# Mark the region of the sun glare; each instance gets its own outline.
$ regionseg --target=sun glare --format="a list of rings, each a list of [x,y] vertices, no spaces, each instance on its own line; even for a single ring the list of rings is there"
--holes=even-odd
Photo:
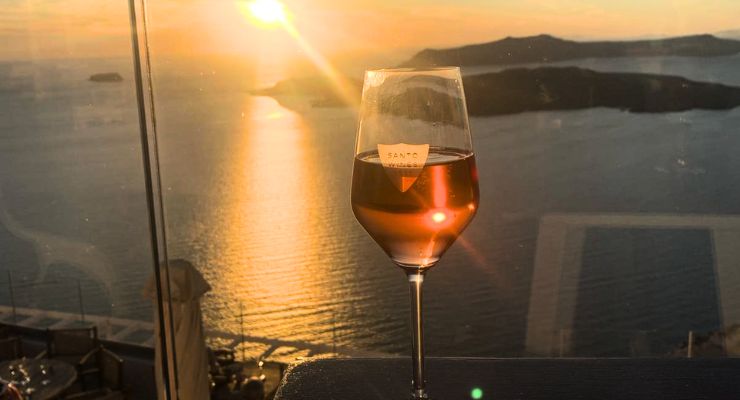
[[[268,24],[272,24],[285,22],[287,18],[286,17],[285,8],[283,4],[276,0],[256,0],[251,2],[247,5],[250,12],[254,18],[263,23]]]
[[[239,1],[235,3],[245,17],[252,21],[253,25],[265,29],[271,29],[276,28],[284,30],[289,36],[293,38],[297,45],[310,60],[333,84],[333,90],[349,105],[355,108],[358,104],[358,98],[352,84],[335,69],[324,56],[320,53],[309,43],[292,23],[294,16],[283,3],[277,0],[254,0],[250,2]]]

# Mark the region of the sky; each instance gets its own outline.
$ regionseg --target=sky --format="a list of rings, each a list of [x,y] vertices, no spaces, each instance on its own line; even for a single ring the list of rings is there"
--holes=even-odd
[[[739,30],[740,0],[513,0],[283,0],[292,24],[305,42],[318,52],[327,56],[334,54],[356,55],[401,52],[409,53],[425,47],[442,47],[489,41],[508,36],[524,36],[545,33],[573,39],[613,39],[657,37]],[[130,53],[130,36],[127,2],[106,0],[0,0],[0,60],[126,56]],[[235,0],[147,0],[151,44],[154,54],[223,54],[287,60],[306,51],[283,28],[259,25],[243,14]]]

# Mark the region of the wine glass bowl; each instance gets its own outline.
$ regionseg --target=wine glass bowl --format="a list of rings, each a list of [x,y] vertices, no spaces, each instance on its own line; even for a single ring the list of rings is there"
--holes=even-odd
[[[353,176],[353,211],[359,222],[397,265],[407,269],[427,269],[436,263],[474,216],[478,205],[478,197],[474,156],[454,149],[430,148],[424,168],[416,172],[407,167],[384,166],[377,154],[362,154],[356,159]]]
[[[352,206],[356,218],[396,264],[408,269],[425,269],[434,265],[474,216],[479,200],[476,170],[463,89],[459,69],[454,66],[428,69],[385,69],[366,72],[357,138],[352,187]]]
[[[422,284],[426,272],[433,267],[474,217],[479,205],[478,179],[461,76],[457,66],[423,69],[385,69],[366,72],[360,109],[351,192],[352,209],[357,220],[395,263],[405,271],[409,280],[412,303],[412,399],[426,399],[424,364],[422,305]]]

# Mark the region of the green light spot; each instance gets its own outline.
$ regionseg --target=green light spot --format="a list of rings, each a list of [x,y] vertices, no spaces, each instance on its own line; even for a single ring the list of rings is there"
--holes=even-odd
[[[482,389],[478,388],[475,388],[471,390],[471,398],[477,400],[482,398],[483,397],[483,393]]]

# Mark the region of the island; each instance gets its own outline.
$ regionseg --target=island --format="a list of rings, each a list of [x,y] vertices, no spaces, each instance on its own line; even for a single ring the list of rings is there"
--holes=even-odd
[[[681,77],[638,73],[614,73],[600,72],[574,67],[543,67],[533,69],[517,68],[500,72],[466,77],[464,82],[470,115],[491,115],[508,114],[536,110],[564,110],[603,107],[613,108],[634,112],[675,112],[693,109],[727,110],[740,105],[740,87],[728,86],[722,84],[692,81]]]
[[[347,100],[343,98],[342,93],[337,87],[339,81],[343,86],[342,90],[355,98],[359,102],[362,86],[362,82],[358,80],[344,77],[338,80],[332,80],[325,76],[321,75],[287,79],[278,82],[272,87],[257,89],[249,92],[254,95],[274,97],[285,106],[289,108],[295,108],[290,104],[295,103],[293,100],[297,97],[308,99],[308,105],[315,107],[342,107],[348,105]]]
[[[599,41],[583,42],[566,40],[544,34],[536,36],[518,38],[510,37],[487,43],[444,49],[426,49],[418,53],[401,65],[407,67],[437,66],[446,65],[471,66],[490,65],[503,65],[529,63],[545,63],[590,58],[643,57],[666,56],[707,57],[725,56],[740,53],[740,41],[736,40],[719,38],[709,34],[650,40],[622,41]]]
[[[615,73],[601,72],[575,67],[511,68],[500,72],[463,77],[468,109],[471,116],[489,116],[519,113],[529,111],[586,109],[596,107],[613,108],[633,112],[676,112],[694,109],[725,110],[740,106],[740,87],[713,83],[692,81],[681,77],[639,73]],[[313,107],[335,107],[347,104],[326,79],[301,78],[282,81],[270,88],[253,92],[253,94],[272,96],[288,108],[295,108],[296,101],[285,101],[285,99],[306,99],[303,103]],[[412,112],[415,119],[442,118],[434,108],[434,104],[445,104],[444,94],[427,88],[417,88],[408,90],[426,91],[422,95],[429,99],[430,110],[390,107],[384,111],[395,115]],[[353,87],[347,88],[359,99],[362,87],[359,81],[349,81]]]
[[[109,72],[107,73],[100,73],[94,74],[89,77],[89,81],[96,82],[119,82],[123,81],[123,77],[119,73],[113,72]]]

